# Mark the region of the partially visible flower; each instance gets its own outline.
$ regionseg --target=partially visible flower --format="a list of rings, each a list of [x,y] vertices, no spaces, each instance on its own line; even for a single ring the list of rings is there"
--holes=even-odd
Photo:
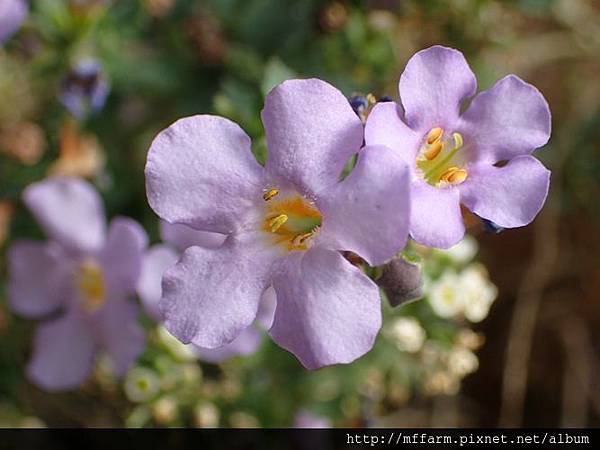
[[[478,250],[478,245],[476,239],[469,235],[466,235],[462,240],[450,248],[446,250],[442,250],[441,252],[449,257],[457,264],[465,264],[472,260],[476,254]]]
[[[332,425],[330,420],[325,417],[317,415],[307,410],[301,409],[303,410],[298,411],[294,417],[293,428],[331,428]]]
[[[213,428],[218,427],[219,423],[220,414],[218,409],[213,403],[204,401],[195,406],[193,411],[194,423],[195,427],[206,428]]]
[[[456,344],[460,346],[464,347],[470,350],[476,350],[480,348],[485,342],[485,338],[483,334],[472,330],[468,328],[462,328],[458,333],[455,340]]]
[[[438,370],[426,375],[423,386],[425,394],[432,395],[456,395],[460,388],[460,379],[450,372],[443,370]]]
[[[260,425],[259,420],[255,416],[243,411],[237,411],[232,413],[229,420],[231,427],[236,428],[258,428]]]
[[[175,265],[181,253],[190,247],[195,246],[211,249],[220,247],[226,238],[224,234],[199,231],[182,224],[170,224],[163,221],[161,225],[161,237],[166,244],[156,244],[145,253],[140,276],[137,287],[138,294],[148,314],[159,323],[163,321],[158,307],[162,292],[161,281],[165,270]],[[175,354],[183,359],[201,359],[207,362],[219,363],[236,356],[248,355],[255,352],[259,347],[265,330],[271,326],[275,309],[275,295],[271,287],[263,295],[255,323],[248,327],[233,342],[214,349],[204,348],[191,344],[183,344],[170,334],[164,327],[160,326],[159,333],[160,338],[171,350]]]
[[[25,0],[0,0],[0,43],[5,42],[18,30],[28,14],[28,7]]]
[[[383,146],[362,147],[363,127],[342,93],[320,79],[286,81],[268,93],[262,115],[269,152],[265,168],[261,167],[252,155],[250,139],[237,125],[226,119],[205,115],[182,119],[158,135],[149,151],[146,168],[146,185],[150,205],[161,218],[173,223],[184,223],[198,230],[228,234],[223,245],[216,249],[188,248],[175,266],[167,270],[163,278],[163,294],[160,305],[167,329],[183,342],[210,348],[219,347],[234,340],[256,317],[262,295],[272,285],[276,293],[277,307],[270,335],[279,345],[295,354],[305,367],[312,369],[331,364],[351,362],[371,349],[381,325],[381,307],[378,287],[359,269],[348,262],[339,251],[352,251],[372,265],[386,263],[406,244],[409,202],[390,203],[389,198],[408,198],[407,167],[394,152]],[[352,172],[341,182],[340,176],[347,161],[357,152],[358,160]]]
[[[102,69],[101,63],[94,59],[84,59],[77,62],[68,74],[63,78],[60,91],[59,98],[61,102],[70,112],[74,116],[78,119],[83,119],[92,113],[100,111],[104,106],[105,102],[110,90],[110,85]]]
[[[464,270],[460,275],[461,294],[463,295],[463,312],[466,318],[472,322],[480,322],[488,315],[490,307],[496,298],[498,293],[496,286],[489,281],[483,268],[478,265],[471,265]]]
[[[383,289],[388,299],[391,306],[397,306],[422,298],[424,294],[424,283],[421,264],[416,261],[410,261],[402,256],[397,256],[383,266],[382,273],[377,280],[378,285]]]
[[[463,347],[454,347],[448,354],[447,358],[448,370],[459,378],[462,378],[467,375],[476,371],[479,366],[478,357],[470,350]]]
[[[550,173],[531,153],[548,142],[551,126],[550,113],[547,102],[536,88],[513,75],[501,79],[490,89],[474,97],[466,111],[461,114],[461,106],[475,94],[477,86],[475,77],[461,53],[449,48],[435,46],[415,54],[408,63],[399,81],[400,103],[378,103],[368,116],[365,131],[366,145],[379,144],[393,148],[411,167],[411,189],[412,207],[410,233],[415,241],[433,247],[448,248],[460,241],[465,231],[460,207],[461,203],[477,215],[505,228],[522,227],[533,220],[545,202],[549,187]]]
[[[8,256],[9,275],[8,290],[9,303],[13,311],[27,318],[49,318],[41,322],[36,330],[32,357],[27,368],[27,375],[32,382],[47,390],[56,391],[74,388],[86,380],[91,371],[98,351],[106,353],[117,376],[123,376],[144,347],[144,333],[137,321],[139,307],[128,299],[134,292],[148,238],[139,224],[129,218],[115,218],[107,229],[101,198],[91,185],[79,179],[69,178],[52,178],[30,185],[24,191],[23,200],[49,238],[49,242],[18,241],[10,248]]]
[[[92,178],[100,174],[105,164],[105,158],[104,151],[95,135],[89,134],[84,134],[78,131],[76,122],[69,120],[61,127],[60,136],[60,151],[59,158],[49,167],[49,174],[56,176],[77,176],[87,178]]]
[[[162,18],[166,16],[174,6],[176,0],[143,0],[143,5],[150,15],[157,18]]]
[[[23,121],[10,125],[0,131],[0,151],[5,153],[15,158],[25,165],[32,165],[38,162],[45,152],[47,144],[46,138],[44,132],[40,126],[32,122]]]
[[[416,353],[421,349],[426,338],[426,332],[415,317],[400,317],[393,321],[388,328],[388,335],[399,349],[411,353]]]
[[[124,391],[129,400],[133,402],[143,402],[151,399],[158,394],[160,387],[158,377],[154,371],[143,367],[135,367],[128,372],[124,383]]]
[[[428,298],[429,303],[434,312],[439,316],[443,318],[451,318],[457,316],[463,309],[463,299],[461,290],[460,277],[454,272],[450,271],[444,273],[440,278],[434,282],[430,290]]]
[[[159,425],[166,425],[170,424],[178,418],[179,414],[179,410],[178,405],[176,400],[169,396],[165,396],[157,400],[152,407],[152,411],[155,422]]]

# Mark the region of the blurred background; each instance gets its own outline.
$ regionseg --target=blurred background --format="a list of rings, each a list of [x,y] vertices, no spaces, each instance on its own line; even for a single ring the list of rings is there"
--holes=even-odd
[[[600,3],[593,0],[195,0],[32,0],[28,12],[0,48],[0,426],[318,426],[600,426],[600,92]],[[477,75],[480,91],[510,72],[537,86],[549,101],[554,120],[551,142],[535,154],[552,170],[551,194],[542,212],[529,227],[488,234],[474,217],[467,217],[470,237],[449,252],[410,247],[423,261],[426,299],[395,309],[385,305],[385,325],[373,351],[354,364],[307,372],[295,358],[265,338],[257,352],[210,365],[187,352],[147,317],[140,318],[147,333],[147,348],[123,381],[113,378],[100,361],[91,378],[75,392],[49,393],[31,384],[24,375],[36,322],[13,315],[6,304],[6,252],[15,238],[45,239],[42,232],[20,200],[26,185],[52,175],[80,176],[92,181],[102,195],[108,216],[127,215],[141,222],[155,243],[159,241],[159,222],[146,203],[143,174],[146,153],[153,136],[179,117],[201,113],[220,114],[238,122],[252,138],[257,160],[264,161],[266,150],[259,114],[266,92],[287,78],[318,77],[333,83],[347,95],[397,96],[397,81],[409,57],[417,51],[437,43],[461,49]],[[439,292],[457,290],[471,282],[474,306],[450,316],[438,307]]]

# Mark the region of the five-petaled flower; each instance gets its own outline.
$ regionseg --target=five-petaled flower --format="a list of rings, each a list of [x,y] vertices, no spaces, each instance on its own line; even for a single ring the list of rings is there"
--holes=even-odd
[[[53,391],[75,388],[87,379],[99,350],[106,353],[116,375],[122,376],[144,348],[144,332],[137,322],[138,306],[128,298],[134,293],[147,240],[146,234],[138,223],[128,218],[115,218],[107,229],[101,198],[93,187],[86,182],[76,178],[54,178],[30,185],[24,192],[24,202],[49,237],[49,242],[18,241],[11,248],[8,255],[9,271],[8,295],[11,308],[23,317],[43,319],[36,331],[32,358],[27,369],[27,376],[40,387]]]
[[[224,243],[226,236],[222,234],[195,230],[183,224],[170,224],[161,220],[160,228],[161,238],[166,243],[154,245],[148,249],[143,258],[141,274],[138,281],[137,291],[144,307],[149,316],[159,323],[163,322],[159,310],[159,303],[162,292],[161,283],[164,272],[176,263],[180,255],[188,248],[194,246],[216,249]],[[269,288],[263,294],[255,322],[243,331],[230,343],[218,348],[203,348],[190,344],[186,352],[204,361],[212,363],[220,363],[233,357],[248,355],[257,351],[263,339],[264,331],[270,327],[273,321],[275,306],[275,295],[273,289]],[[172,338],[174,342],[182,346],[176,339]]]
[[[410,234],[418,243],[447,249],[461,240],[465,231],[460,207],[461,203],[479,216],[505,228],[519,227],[530,223],[541,209],[548,192],[550,172],[530,153],[548,142],[551,127],[550,112],[546,101],[537,89],[513,75],[501,79],[491,88],[474,97],[467,110],[461,114],[461,106],[476,93],[476,79],[461,53],[449,48],[435,46],[419,52],[410,59],[399,82],[401,104],[378,103],[367,118],[365,137],[366,145],[385,145],[395,150],[409,165],[411,172],[411,215]]]
[[[275,88],[267,97],[262,116],[269,152],[267,164],[263,169],[252,156],[250,139],[239,126],[224,118],[205,115],[181,119],[157,136],[149,151],[146,168],[147,193],[150,205],[160,217],[171,223],[183,223],[197,230],[219,232],[228,236],[218,249],[189,247],[175,266],[167,270],[163,278],[163,294],[160,305],[167,329],[184,343],[191,342],[201,347],[216,348],[232,341],[255,320],[262,295],[271,284],[276,293],[277,306],[270,335],[278,344],[295,354],[306,367],[313,369],[329,364],[350,362],[369,351],[381,326],[380,296],[376,284],[343,257],[339,250],[355,252],[372,265],[382,264],[404,247],[408,232],[409,204],[408,168],[397,153],[383,146],[362,147],[363,126],[342,93],[322,80],[289,80]],[[349,175],[340,182],[343,167],[356,152],[358,161]]]

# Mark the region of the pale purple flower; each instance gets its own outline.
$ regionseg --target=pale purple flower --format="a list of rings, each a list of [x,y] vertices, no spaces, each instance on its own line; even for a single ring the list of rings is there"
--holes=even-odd
[[[262,113],[269,153],[265,169],[252,156],[250,139],[239,126],[224,118],[204,115],[182,119],[160,133],[151,146],[146,167],[146,180],[149,203],[161,218],[172,223],[184,223],[198,230],[228,234],[224,244],[215,250],[195,246],[186,250],[177,265],[167,271],[163,279],[163,295],[160,305],[167,329],[184,343],[192,342],[200,347],[215,348],[232,341],[255,320],[262,295],[272,285],[276,293],[277,305],[270,336],[280,345],[295,354],[306,367],[313,369],[329,364],[350,362],[367,352],[372,346],[382,322],[378,287],[358,268],[349,263],[339,251],[352,251],[373,265],[383,263],[404,247],[407,238],[409,209],[407,167],[394,152],[382,146],[369,146],[360,150],[363,138],[362,124],[341,92],[321,80],[288,80],[272,90],[268,96]],[[342,169],[351,156],[358,152],[358,161],[350,175],[340,182]]]
[[[534,219],[545,201],[549,186],[550,173],[531,153],[548,142],[551,126],[550,111],[542,93],[513,74],[501,79],[492,87],[474,97],[466,110],[461,113],[463,107],[477,91],[476,79],[460,51],[437,46],[419,52],[410,59],[399,81],[401,104],[378,103],[367,118],[365,140],[368,145],[386,145],[396,151],[409,165],[411,172],[411,217],[410,234],[418,243],[447,249],[461,240],[465,230],[460,208],[462,204],[480,217],[492,221],[500,227],[509,228],[524,226]]]
[[[25,0],[0,0],[0,43],[4,42],[10,38],[20,27],[22,23],[25,19],[28,13],[28,7]]]
[[[78,62],[62,80],[59,99],[72,115],[81,120],[91,113],[100,111],[104,106],[107,97],[110,91],[110,85],[104,73],[100,62],[94,59],[85,59]]]
[[[72,178],[55,178],[35,183],[26,188],[23,195],[24,202],[49,238],[48,242],[18,241],[11,247],[8,257],[9,275],[8,292],[9,302],[13,311],[27,318],[43,319],[36,330],[32,357],[26,370],[30,380],[42,388],[53,391],[75,388],[88,378],[96,356],[100,351],[107,355],[117,376],[122,376],[144,348],[144,332],[137,322],[138,306],[129,299],[134,293],[147,240],[146,234],[139,224],[129,218],[115,218],[107,229],[105,215],[100,197],[93,187],[83,180]]]
[[[138,293],[146,311],[157,323],[161,323],[162,319],[159,309],[159,303],[162,291],[161,282],[165,270],[175,265],[181,254],[189,247],[198,246],[205,248],[218,248],[224,243],[226,235],[218,233],[199,231],[182,224],[172,224],[162,221],[160,229],[161,237],[166,244],[157,244],[151,247],[144,255],[141,273],[137,287]],[[235,356],[242,356],[251,354],[257,351],[261,343],[264,332],[272,325],[275,308],[275,295],[273,289],[269,288],[263,295],[258,314],[253,324],[240,333],[238,337],[228,344],[221,347],[212,349],[204,348],[189,344],[199,359],[213,363],[219,363]]]
[[[299,410],[294,417],[293,428],[331,428],[332,425],[330,420],[325,417],[317,415],[307,410]]]

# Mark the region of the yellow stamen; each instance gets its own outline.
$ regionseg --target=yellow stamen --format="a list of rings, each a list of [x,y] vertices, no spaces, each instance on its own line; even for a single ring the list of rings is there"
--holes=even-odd
[[[279,214],[279,215],[269,220],[268,222],[271,232],[275,233],[288,219],[288,216],[285,214]]]
[[[467,170],[456,167],[451,167],[445,171],[440,177],[440,181],[455,185],[455,184],[459,184],[465,181],[468,175]]]
[[[455,132],[452,136],[453,136],[455,143],[455,149],[459,149],[463,147],[464,142],[463,141],[462,135],[459,133]]]
[[[313,236],[314,232],[311,232],[313,231],[307,233],[301,234],[295,236],[291,244],[295,247],[299,247],[303,245],[306,241],[308,239]]]
[[[431,129],[427,136],[427,144],[432,144],[440,139],[443,133],[443,129],[439,127],[434,127],[436,128]]]
[[[373,105],[377,103],[377,100],[375,96],[371,93],[370,93],[366,95],[366,98],[370,105]]]
[[[442,150],[443,146],[442,142],[438,140],[433,143],[430,147],[424,154],[427,160],[432,160],[436,158]]]
[[[278,195],[279,191],[278,189],[270,189],[270,190],[266,192],[263,194],[263,198],[265,201],[269,201],[270,200],[277,195]]]
[[[106,294],[103,276],[101,269],[95,264],[86,262],[81,265],[77,274],[78,280],[78,286],[83,297],[83,306],[86,311],[93,312],[99,308],[104,304],[105,294]]]

